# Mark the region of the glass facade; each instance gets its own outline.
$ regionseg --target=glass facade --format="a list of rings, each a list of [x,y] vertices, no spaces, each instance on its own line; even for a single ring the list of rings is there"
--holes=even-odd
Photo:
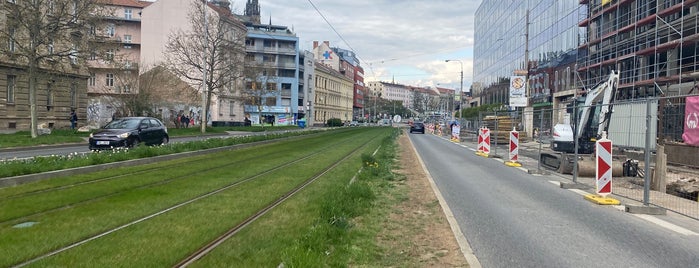
[[[576,0],[491,0],[482,2],[475,14],[474,79],[471,91],[474,98],[481,104],[508,103],[508,93],[509,79],[517,70],[523,71],[528,69],[529,79],[529,92],[533,102],[547,102],[553,92],[571,89],[574,79],[575,61],[579,44],[586,39],[584,28],[578,27],[581,15],[585,16],[585,7]],[[525,51],[528,51],[527,59],[525,60]],[[525,61],[529,61],[528,67]]]

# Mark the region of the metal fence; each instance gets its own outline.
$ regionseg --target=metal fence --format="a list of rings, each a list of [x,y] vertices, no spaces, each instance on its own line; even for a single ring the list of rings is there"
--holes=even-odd
[[[699,95],[624,101],[618,101],[607,107],[613,112],[607,120],[598,118],[601,105],[566,107],[555,109],[549,107],[512,111],[506,110],[483,112],[477,117],[460,119],[465,138],[475,142],[478,128],[485,126],[491,129],[492,152],[496,155],[506,155],[509,141],[509,132],[514,128],[520,132],[520,144],[530,144],[523,150],[543,150],[529,153],[534,158],[542,153],[567,154],[552,151],[551,146],[557,124],[575,124],[579,119],[577,114],[570,112],[586,108],[590,110],[591,123],[582,127],[594,133],[601,123],[608,121],[607,135],[614,145],[614,165],[613,194],[641,202],[645,205],[661,207],[687,216],[699,220],[699,205],[697,193],[699,192],[699,147],[685,144],[682,138],[687,118],[685,112],[686,98],[699,98]],[[578,154],[571,152],[566,155],[573,161],[572,165],[576,167],[568,177],[574,182],[595,188],[594,167],[594,154]],[[629,176],[630,171],[638,171],[638,176]],[[537,166],[541,169],[541,160],[539,156]],[[576,141],[574,146],[579,149],[581,145]],[[498,144],[502,150],[497,153]]]

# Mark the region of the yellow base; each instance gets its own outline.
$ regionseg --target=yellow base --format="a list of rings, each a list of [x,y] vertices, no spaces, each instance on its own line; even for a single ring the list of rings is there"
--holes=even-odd
[[[477,155],[488,158],[489,156],[489,154],[482,152],[478,151],[480,152],[476,152],[476,156]]]
[[[523,165],[519,163],[518,162],[506,161],[505,161],[504,164],[511,167],[520,167]]]
[[[450,139],[452,142],[460,142],[459,139],[455,139],[454,138]]]
[[[608,197],[603,197],[596,194],[589,194],[584,196],[585,199],[594,203],[601,205],[619,205],[621,201]]]

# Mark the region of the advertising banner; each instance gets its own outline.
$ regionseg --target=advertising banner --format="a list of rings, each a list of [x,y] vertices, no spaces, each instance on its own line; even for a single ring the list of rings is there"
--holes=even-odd
[[[510,80],[509,97],[509,105],[512,107],[527,107],[526,85],[525,76],[511,76]]]
[[[686,144],[694,146],[699,146],[699,96],[692,97],[686,97],[685,117],[684,132],[682,136],[683,139]]]

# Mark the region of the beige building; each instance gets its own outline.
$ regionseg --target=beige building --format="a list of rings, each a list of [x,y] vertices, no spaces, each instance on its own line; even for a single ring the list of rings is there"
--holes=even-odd
[[[335,118],[341,119],[343,122],[352,120],[353,92],[354,81],[341,73],[322,63],[316,61],[314,70],[315,74],[314,93],[314,109],[312,118],[313,120],[312,124],[317,125],[326,123],[328,119]]]
[[[194,32],[190,18],[190,12],[195,9],[193,5],[203,3],[196,0],[161,0],[151,4],[142,10],[141,39],[140,61],[142,65],[141,74],[159,65],[165,64],[167,45],[169,41],[169,36],[177,31]],[[235,77],[230,77],[228,82],[212,96],[208,114],[208,121],[233,121],[242,122],[244,118],[244,107],[238,95],[243,84],[241,78],[243,73],[241,68],[241,73]],[[245,57],[244,38],[247,30],[245,26],[230,10],[227,1],[220,0],[207,3],[207,14],[210,20],[223,20],[226,33],[225,38],[229,38],[233,42],[240,45],[240,49],[236,48],[230,50],[231,66],[242,66]],[[160,112],[163,120],[170,121],[180,113],[189,115],[196,120],[201,116],[202,110],[201,99],[194,100],[181,92],[172,91],[171,96],[181,96],[180,100],[162,107]],[[180,78],[193,89],[202,90],[201,82]],[[201,77],[201,72],[192,70],[191,75]]]
[[[39,27],[42,31],[34,42],[30,42],[29,38],[26,18],[15,18],[11,10],[14,6],[25,12],[38,12],[42,14],[59,11],[47,9],[36,10],[26,1],[3,1],[0,5],[0,132],[13,132],[21,130],[25,131],[31,129],[31,108],[29,84],[30,79],[28,62],[25,57],[32,54],[42,56],[39,62],[38,69],[34,77],[36,81],[35,97],[37,125],[57,129],[66,129],[70,127],[69,115],[74,109],[79,117],[78,126],[84,125],[87,106],[86,83],[88,76],[88,72],[78,54],[75,46],[90,37],[88,31],[80,32],[82,28],[74,28],[61,32],[46,32],[51,23],[59,22],[63,25],[80,26],[66,20],[62,21],[42,21]],[[68,40],[74,37],[71,33],[77,33],[85,39],[81,39],[76,43],[71,44]],[[83,18],[83,14],[78,11],[72,10],[77,16],[80,22]],[[41,38],[56,33],[53,39]],[[37,48],[32,53],[31,48]]]

